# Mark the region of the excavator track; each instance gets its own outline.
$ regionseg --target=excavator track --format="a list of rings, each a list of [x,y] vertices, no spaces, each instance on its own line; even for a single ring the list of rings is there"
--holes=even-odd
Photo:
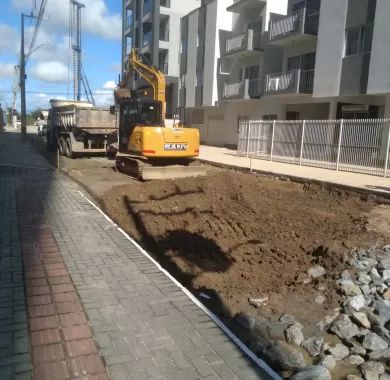
[[[191,177],[206,176],[207,174],[206,168],[196,160],[190,160],[186,161],[181,164],[175,164],[164,162],[150,162],[146,159],[143,159],[139,157],[129,156],[117,156],[116,161],[116,167],[118,171],[143,181],[163,179],[174,179]]]

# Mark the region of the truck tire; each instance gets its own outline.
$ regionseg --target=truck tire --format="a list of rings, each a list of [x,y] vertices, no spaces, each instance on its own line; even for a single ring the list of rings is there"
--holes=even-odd
[[[66,143],[64,137],[60,137],[58,140],[58,147],[60,155],[65,155],[66,151]]]
[[[66,143],[65,152],[67,157],[72,159],[75,158],[74,153],[72,149],[72,143],[70,138],[66,138],[65,145]]]

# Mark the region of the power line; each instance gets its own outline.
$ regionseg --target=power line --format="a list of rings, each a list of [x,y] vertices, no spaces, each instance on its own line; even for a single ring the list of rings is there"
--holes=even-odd
[[[47,2],[47,0],[42,0],[41,3],[40,9],[38,14],[36,23],[33,35],[31,41],[29,49],[27,55],[26,64],[28,60],[30,55],[31,55],[32,50],[34,47],[39,30],[44,14]]]

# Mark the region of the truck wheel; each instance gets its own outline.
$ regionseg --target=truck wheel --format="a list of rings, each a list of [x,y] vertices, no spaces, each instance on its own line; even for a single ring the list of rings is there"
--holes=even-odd
[[[72,144],[70,138],[67,138],[66,141],[66,149],[65,147],[66,156],[72,159],[73,157],[74,159],[74,154],[72,148]]]
[[[66,151],[66,143],[64,138],[62,137],[60,137],[58,141],[58,147],[60,155],[65,155]]]

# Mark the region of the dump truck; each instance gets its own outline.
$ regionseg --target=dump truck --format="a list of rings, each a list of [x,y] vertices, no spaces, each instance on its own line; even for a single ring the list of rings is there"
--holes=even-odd
[[[117,141],[117,132],[116,117],[111,113],[109,108],[94,107],[91,103],[80,101],[66,101],[50,99],[51,108],[48,115],[46,136],[48,149],[52,151],[58,149],[60,154],[72,158],[82,154],[89,154],[106,153],[107,147]]]

